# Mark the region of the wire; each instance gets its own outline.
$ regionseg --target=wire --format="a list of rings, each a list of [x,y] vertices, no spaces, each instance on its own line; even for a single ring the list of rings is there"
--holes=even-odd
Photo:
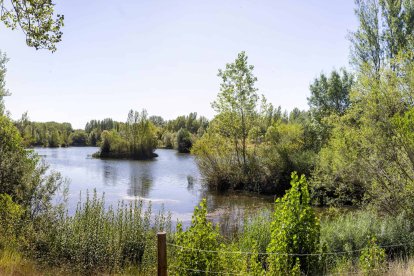
[[[189,271],[194,272],[202,272],[208,274],[208,273],[212,274],[231,275],[244,275],[241,273],[223,272],[207,271],[194,269],[178,267],[178,266],[169,265],[169,267],[181,270]]]
[[[210,253],[236,254],[248,254],[267,255],[271,255],[294,256],[311,256],[334,255],[339,255],[351,253],[360,252],[365,249],[352,250],[350,251],[324,252],[320,253],[289,253],[267,252],[258,252],[236,251],[226,251],[210,250],[206,250],[200,249],[181,246],[171,243],[167,243],[167,245],[184,250],[190,251],[194,251]],[[409,245],[411,245],[408,243],[406,244],[399,244],[380,246],[378,247],[383,248],[399,247]]]

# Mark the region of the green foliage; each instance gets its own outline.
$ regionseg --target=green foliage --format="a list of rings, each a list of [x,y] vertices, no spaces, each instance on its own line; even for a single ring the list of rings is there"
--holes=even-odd
[[[6,0],[0,0],[0,20],[8,27],[12,29],[20,28],[25,35],[27,45],[36,49],[47,49],[53,52],[56,51],[56,44],[61,41],[62,34],[61,29],[64,24],[64,16],[59,14],[55,15],[54,6],[55,4],[50,0],[41,1],[33,0],[28,0],[24,1],[20,0],[12,0],[9,5],[5,4]]]
[[[381,71],[379,76],[374,78],[361,75],[351,97],[352,106],[343,117],[336,118],[332,132],[332,138],[326,147],[321,150],[312,182],[313,186],[316,190],[323,191],[325,197],[337,199],[339,203],[361,203],[364,199],[377,209],[396,216],[403,211],[408,215],[414,214],[414,176],[412,172],[414,146],[410,137],[410,123],[411,102],[413,87],[414,70],[410,66],[406,66],[402,75],[391,70]]]
[[[162,143],[164,147],[168,149],[172,149],[174,146],[174,134],[170,132],[167,131],[162,134]]]
[[[148,120],[146,111],[138,112],[134,112],[131,110],[128,115],[128,119],[126,123],[119,126],[119,131],[114,129],[109,131],[105,129],[101,134],[101,140],[100,151],[93,155],[96,157],[107,158],[119,158],[142,159],[149,159],[155,157],[154,151],[157,145],[157,141],[155,133],[155,128],[152,123]]]
[[[305,135],[309,133],[308,128],[304,129],[309,121],[307,114],[297,109],[291,112],[291,116],[283,115],[280,108],[276,109],[263,98],[259,109],[257,90],[254,86],[256,79],[252,73],[254,67],[248,64],[246,54],[242,51],[233,63],[227,64],[225,70],[219,70],[219,76],[223,80],[216,101],[211,105],[218,113],[212,121],[204,134],[193,146],[192,152],[194,153],[201,172],[210,187],[216,190],[223,191],[230,189],[251,191],[283,195],[285,190],[289,188],[290,173],[295,170],[308,175],[313,167],[313,159],[314,153]]]
[[[87,134],[84,130],[75,130],[74,132],[69,135],[69,142],[71,146],[84,146],[88,145],[88,140],[89,138]],[[95,142],[96,144],[96,141]]]
[[[311,95],[308,100],[311,115],[314,122],[313,131],[315,132],[314,143],[314,150],[319,151],[322,146],[325,145],[330,135],[330,126],[328,118],[332,115],[343,115],[350,105],[350,93],[353,83],[354,83],[353,76],[344,69],[341,69],[339,74],[336,70],[331,72],[329,79],[325,74],[321,74],[319,78],[316,78],[310,86]]]
[[[189,153],[192,146],[192,141],[191,136],[188,130],[181,128],[177,133],[177,150],[181,153]]]
[[[313,254],[319,252],[320,232],[319,220],[316,217],[310,203],[310,199],[306,180],[304,176],[298,177],[296,173],[292,173],[291,188],[282,199],[276,199],[274,217],[271,225],[272,233],[272,238],[267,250],[268,253],[274,253],[268,257],[269,272],[275,275],[299,275],[301,271],[307,274],[316,273],[318,258],[314,256],[305,256],[300,254]]]
[[[20,233],[22,221],[24,210],[19,204],[14,203],[10,195],[6,194],[0,194],[0,250],[5,247],[16,247],[16,242],[18,237]]]
[[[10,95],[7,89],[6,88],[6,83],[5,78],[7,70],[5,66],[8,60],[5,54],[0,51],[0,115],[1,117],[4,113],[4,97]]]
[[[135,201],[128,204],[120,201],[116,209],[106,207],[104,199],[98,199],[96,193],[91,199],[88,194],[84,203],[79,202],[76,212],[73,216],[68,216],[64,211],[60,212],[54,221],[38,230],[36,234],[32,239],[32,254],[41,261],[51,265],[55,265],[71,267],[72,271],[76,271],[89,274],[107,272],[115,273],[132,266],[137,267],[140,272],[148,275],[155,273],[156,255],[156,231],[169,230],[170,224],[170,219],[162,214],[156,216],[155,221],[151,221],[151,207],[145,208],[142,201]]]
[[[368,245],[361,251],[361,255],[359,259],[359,265],[364,275],[380,275],[384,272],[386,263],[386,257],[385,250],[377,245],[376,238],[374,237],[370,239],[370,240]]]
[[[220,92],[217,97],[216,101],[212,102],[212,106],[219,115],[215,117],[216,123],[215,127],[219,133],[233,141],[233,145],[237,160],[239,164],[242,168],[242,172],[245,176],[249,174],[247,146],[247,140],[250,129],[253,127],[255,121],[258,96],[256,92],[257,90],[254,86],[257,79],[252,73],[254,66],[247,64],[247,56],[245,52],[241,52],[233,63],[226,64],[226,70],[219,70],[218,76],[223,80],[220,86]]]
[[[216,252],[219,248],[219,231],[218,227],[214,227],[207,219],[207,210],[206,201],[204,198],[201,202],[199,207],[195,207],[191,225],[187,230],[183,231],[181,224],[178,224],[175,242],[176,245],[183,247],[183,249],[178,248],[174,251],[173,266],[179,268],[173,273],[176,275],[203,275],[203,273],[189,271],[192,270],[200,270],[208,272],[218,270],[218,253]],[[198,249],[200,250],[191,250],[191,248]]]
[[[360,70],[369,66],[371,76],[378,75],[380,71],[390,65],[393,71],[398,69],[392,61],[400,54],[408,53],[412,51],[414,42],[413,31],[414,6],[411,0],[399,0],[401,1],[385,0],[376,1],[374,0],[357,0],[355,12],[357,18],[359,22],[359,26],[357,30],[351,34],[350,38],[352,45],[352,63]],[[412,58],[407,59],[408,63]]]
[[[44,122],[45,123],[37,122],[31,122],[26,111],[22,116],[15,124],[19,131],[23,139],[23,142],[26,147],[36,146],[49,147],[61,147],[69,146],[71,142],[70,139],[70,135],[74,132],[70,123]]]
[[[46,174],[47,167],[34,152],[24,149],[21,138],[17,129],[9,119],[4,116],[0,116],[0,194],[6,193],[12,197],[13,201],[23,206],[33,215],[39,213],[50,205],[50,201],[53,195],[63,182],[59,174],[53,172]]]
[[[365,247],[369,242],[369,237],[375,236],[381,245],[403,245],[394,247],[386,248],[388,256],[394,258],[411,254],[413,247],[414,235],[412,223],[403,213],[395,217],[387,216],[381,216],[371,211],[351,211],[345,214],[339,215],[333,218],[323,218],[321,221],[321,243],[326,245],[327,252],[338,252],[355,251],[348,254],[342,255],[352,262],[356,260],[359,256],[359,250]],[[338,256],[328,256],[327,260],[328,264],[335,264],[339,262]]]

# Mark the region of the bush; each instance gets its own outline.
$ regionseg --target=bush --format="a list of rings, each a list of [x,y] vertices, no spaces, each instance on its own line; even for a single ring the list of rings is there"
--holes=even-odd
[[[0,249],[6,247],[16,247],[16,244],[15,244],[20,233],[22,221],[24,210],[21,206],[13,202],[11,196],[4,194],[0,194]]]
[[[319,221],[315,215],[314,211],[310,205],[310,200],[307,183],[304,176],[298,177],[296,173],[292,173],[291,188],[282,199],[276,199],[275,206],[274,218],[271,225],[272,232],[271,237],[271,241],[267,249],[267,253],[278,253],[268,256],[269,273],[280,275],[297,275],[301,272],[308,274],[317,273],[318,263],[318,258],[314,256],[305,256],[302,254],[313,254],[319,252],[320,234],[320,230]]]
[[[361,269],[365,275],[380,275],[385,271],[386,257],[385,250],[377,245],[375,236],[369,242],[369,244],[361,251],[361,255],[359,259],[360,260],[359,264]]]
[[[177,136],[177,148],[180,153],[189,153],[191,149],[192,145],[192,141],[191,136],[188,130],[184,128],[182,128],[178,131]]]
[[[175,241],[176,245],[183,248],[177,248],[173,253],[173,265],[176,270],[174,271],[175,275],[201,275],[201,273],[192,270],[199,270],[208,272],[209,271],[218,271],[218,253],[216,252],[219,248],[219,231],[218,227],[214,227],[207,219],[207,211],[206,200],[203,199],[199,207],[195,207],[191,225],[186,231],[182,231],[182,225],[178,223]]]

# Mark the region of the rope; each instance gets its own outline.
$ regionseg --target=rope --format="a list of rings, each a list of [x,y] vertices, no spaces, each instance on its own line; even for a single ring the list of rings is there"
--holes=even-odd
[[[365,249],[362,249],[348,251],[327,252],[317,253],[307,253],[309,254],[303,253],[296,253],[298,254],[293,253],[289,253],[267,252],[258,252],[236,251],[226,251],[210,250],[206,250],[194,248],[180,246],[172,243],[167,243],[167,245],[184,250],[191,251],[195,251],[209,253],[213,253],[236,254],[248,254],[267,255],[271,255],[294,256],[313,256],[334,255],[338,255],[351,253],[360,252]],[[409,245],[409,243],[405,244],[396,244],[392,245],[378,246],[381,248],[386,248],[399,247]]]

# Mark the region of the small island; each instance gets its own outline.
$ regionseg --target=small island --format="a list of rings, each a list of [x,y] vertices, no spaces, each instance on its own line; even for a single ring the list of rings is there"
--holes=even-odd
[[[127,122],[119,124],[118,130],[114,129],[110,130],[104,130],[101,135],[100,150],[93,155],[93,157],[98,158],[125,159],[144,160],[151,159],[158,156],[154,152],[157,147],[157,143],[156,128],[148,118],[147,112],[144,110],[140,112],[131,110],[128,115]]]

